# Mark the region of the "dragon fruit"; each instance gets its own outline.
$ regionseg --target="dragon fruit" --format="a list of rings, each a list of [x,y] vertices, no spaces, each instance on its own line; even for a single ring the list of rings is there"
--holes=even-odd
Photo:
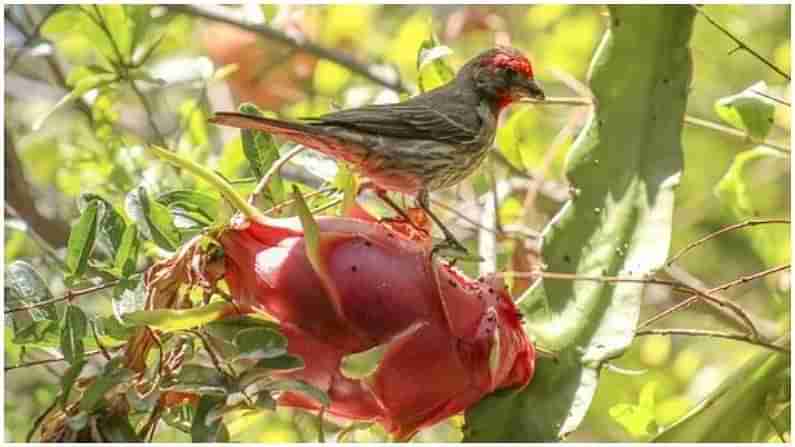
[[[311,238],[297,218],[246,220],[226,229],[219,238],[225,254],[225,279],[239,308],[264,311],[276,319],[288,341],[288,353],[304,358],[305,368],[275,374],[283,378],[302,380],[327,392],[331,402],[326,413],[343,418],[378,422],[397,439],[406,440],[422,429],[463,411],[496,389],[525,386],[533,376],[535,352],[521,326],[521,315],[499,280],[492,278],[470,279],[448,264],[431,256],[432,243],[427,233],[400,222],[377,221],[356,205],[348,217],[319,217]],[[346,356],[379,349],[382,355],[376,368],[367,376],[354,378],[340,367]],[[279,399],[279,404],[317,411],[321,404],[302,394],[286,391]]]

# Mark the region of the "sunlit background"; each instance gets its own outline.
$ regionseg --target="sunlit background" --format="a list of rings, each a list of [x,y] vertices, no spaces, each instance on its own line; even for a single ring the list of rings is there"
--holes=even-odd
[[[139,145],[166,137],[184,155],[201,159],[232,179],[247,171],[237,132],[208,125],[205,119],[215,110],[233,110],[245,100],[284,117],[313,116],[337,108],[400,100],[401,94],[314,54],[198,16],[195,11],[156,6],[132,7],[148,26],[134,35],[155,50],[142,55],[140,94],[128,86],[100,95],[92,91],[52,110],[102,51],[102,37],[71,15],[58,11],[39,30],[36,25],[48,14],[49,6],[5,6],[6,205],[5,263],[25,259],[46,279],[54,297],[64,293],[63,273],[52,257],[62,254],[70,223],[77,217],[77,197],[91,191],[122,204],[126,193],[141,181],[168,184]],[[426,6],[291,6],[229,8],[252,20],[346,54],[382,78],[406,85],[410,95],[418,91],[418,49],[433,34],[454,52],[449,61],[454,68],[494,43],[510,44],[526,51],[548,96],[562,98],[587,97],[587,73],[592,55],[608,25],[607,9],[597,5]],[[628,352],[602,371],[597,394],[582,426],[568,440],[634,441],[648,439],[651,433],[679,418],[759,348],[733,341],[694,337],[649,336],[637,338]],[[468,216],[470,222],[445,211],[440,212],[458,235],[474,246],[480,211],[471,200],[492,181],[486,170],[502,181],[520,170],[544,176],[545,185],[531,210],[523,211],[524,195],[517,193],[500,201],[500,224],[531,234],[540,232],[567,197],[563,167],[567,150],[587,119],[588,108],[577,104],[519,105],[505,111],[497,141],[504,161],[489,161],[465,184],[434,196]],[[685,171],[676,198],[672,253],[717,228],[753,217],[786,217],[790,215],[789,158],[763,158],[749,162],[742,174],[749,206],[742,209],[728,205],[715,190],[739,153],[754,147],[750,141],[702,126],[684,126]],[[692,42],[694,69],[687,115],[727,126],[715,112],[715,102],[763,80],[771,96],[790,98],[789,83],[746,51],[734,51],[735,43],[697,15]],[[789,226],[753,227],[715,239],[685,256],[676,264],[680,272],[708,287],[790,261]],[[706,6],[708,13],[787,73],[790,69],[790,6]],[[23,441],[34,419],[54,400],[65,363],[50,363],[5,372],[6,440]],[[227,418],[232,439],[250,442],[316,441],[314,417],[282,408],[275,413],[239,413]],[[751,313],[759,328],[767,334],[785,333],[789,325],[789,280],[786,272],[724,292]],[[708,307],[698,304],[664,321],[660,327],[726,328],[731,326]],[[58,349],[26,349],[12,342],[13,329],[5,326],[5,366],[55,356]],[[422,432],[415,441],[458,441],[463,418],[457,417]],[[667,287],[647,287],[641,321],[676,302]],[[777,103],[770,141],[789,147],[790,107]],[[334,166],[305,156],[296,175],[332,177]],[[89,312],[111,315],[109,294],[94,294],[81,302]],[[515,269],[513,240],[501,240],[497,269]],[[162,424],[155,441],[190,441],[186,434]],[[356,431],[349,440],[378,441],[386,438],[381,428]],[[153,39],[164,36],[155,48]]]

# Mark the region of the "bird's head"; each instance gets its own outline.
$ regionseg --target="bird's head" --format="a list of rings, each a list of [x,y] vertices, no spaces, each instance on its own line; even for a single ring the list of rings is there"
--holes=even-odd
[[[524,98],[544,100],[545,96],[543,91],[535,80],[531,63],[520,51],[510,47],[500,46],[483,52],[467,63],[458,75],[471,79],[478,94],[491,103],[498,111],[511,103]]]

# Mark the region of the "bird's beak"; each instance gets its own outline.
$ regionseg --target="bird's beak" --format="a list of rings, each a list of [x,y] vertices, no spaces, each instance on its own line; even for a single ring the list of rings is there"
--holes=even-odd
[[[531,99],[541,100],[545,100],[545,95],[539,84],[535,80],[531,79],[526,79],[521,84],[524,96]]]

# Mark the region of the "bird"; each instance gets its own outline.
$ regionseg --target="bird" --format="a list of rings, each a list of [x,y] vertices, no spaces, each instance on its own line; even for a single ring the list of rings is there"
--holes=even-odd
[[[520,50],[507,46],[497,46],[480,53],[465,63],[448,83],[398,103],[371,105],[332,112],[321,116],[289,121],[231,112],[217,112],[208,121],[220,125],[263,131],[318,151],[348,164],[371,181],[380,197],[386,199],[385,191],[393,191],[415,196],[418,205],[434,222],[445,235],[444,247],[467,253],[465,248],[430,210],[429,192],[454,186],[474,172],[492,147],[497,132],[499,113],[511,104],[524,98],[544,100],[545,94],[535,78],[531,62]],[[390,200],[388,204],[400,211]],[[402,216],[412,222],[402,211]]]

